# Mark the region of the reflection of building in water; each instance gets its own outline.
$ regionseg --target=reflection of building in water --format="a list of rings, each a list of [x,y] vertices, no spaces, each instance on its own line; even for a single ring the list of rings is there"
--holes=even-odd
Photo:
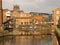
[[[53,15],[54,25],[57,25],[58,23],[58,22],[60,15],[60,8],[56,8],[53,12]]]

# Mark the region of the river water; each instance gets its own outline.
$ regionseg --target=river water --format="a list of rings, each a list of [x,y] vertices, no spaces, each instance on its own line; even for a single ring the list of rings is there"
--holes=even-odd
[[[51,37],[52,36],[47,36],[43,35],[41,36],[10,36],[0,37],[0,45],[53,45],[53,41]]]

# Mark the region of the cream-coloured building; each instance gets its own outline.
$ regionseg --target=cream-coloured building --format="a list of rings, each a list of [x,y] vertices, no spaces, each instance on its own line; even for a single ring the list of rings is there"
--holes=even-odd
[[[36,15],[34,14],[33,16],[32,14],[21,11],[18,5],[15,5],[13,9],[13,10],[4,9],[3,12],[3,22],[5,22],[10,19],[13,19],[14,21],[14,26],[15,24],[17,29],[20,25],[22,28],[22,26],[33,25],[33,23],[36,24],[38,23],[39,24],[43,22],[44,21],[49,21],[49,16],[45,14],[43,15],[44,14],[38,15],[40,14]],[[33,26],[31,26],[31,27],[32,27]]]
[[[20,25],[30,25],[32,23],[32,19],[31,14],[27,13],[24,12],[19,10],[19,6],[15,5],[17,6],[14,6],[13,10],[4,9],[3,12],[3,22],[5,22],[10,19],[13,19],[15,23],[16,27],[18,27]]]
[[[59,18],[60,18],[60,7],[53,10],[53,18],[54,26],[57,26]]]

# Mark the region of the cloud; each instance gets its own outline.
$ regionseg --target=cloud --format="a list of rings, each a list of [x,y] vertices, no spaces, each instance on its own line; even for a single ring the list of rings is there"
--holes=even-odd
[[[39,2],[42,3],[46,1],[44,0],[35,0],[35,2]]]
[[[16,4],[20,6],[22,10],[25,10],[23,11],[27,12],[33,11],[38,12],[36,11],[41,12],[52,12],[53,9],[59,7],[60,7],[60,0],[3,0],[3,8],[5,8],[12,9],[14,4],[15,6]]]

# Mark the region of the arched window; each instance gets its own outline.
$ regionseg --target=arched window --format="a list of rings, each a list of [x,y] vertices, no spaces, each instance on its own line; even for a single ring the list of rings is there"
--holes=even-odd
[[[20,23],[23,24],[23,22]]]
[[[10,16],[10,11],[8,11],[7,13],[6,11],[6,16]]]

